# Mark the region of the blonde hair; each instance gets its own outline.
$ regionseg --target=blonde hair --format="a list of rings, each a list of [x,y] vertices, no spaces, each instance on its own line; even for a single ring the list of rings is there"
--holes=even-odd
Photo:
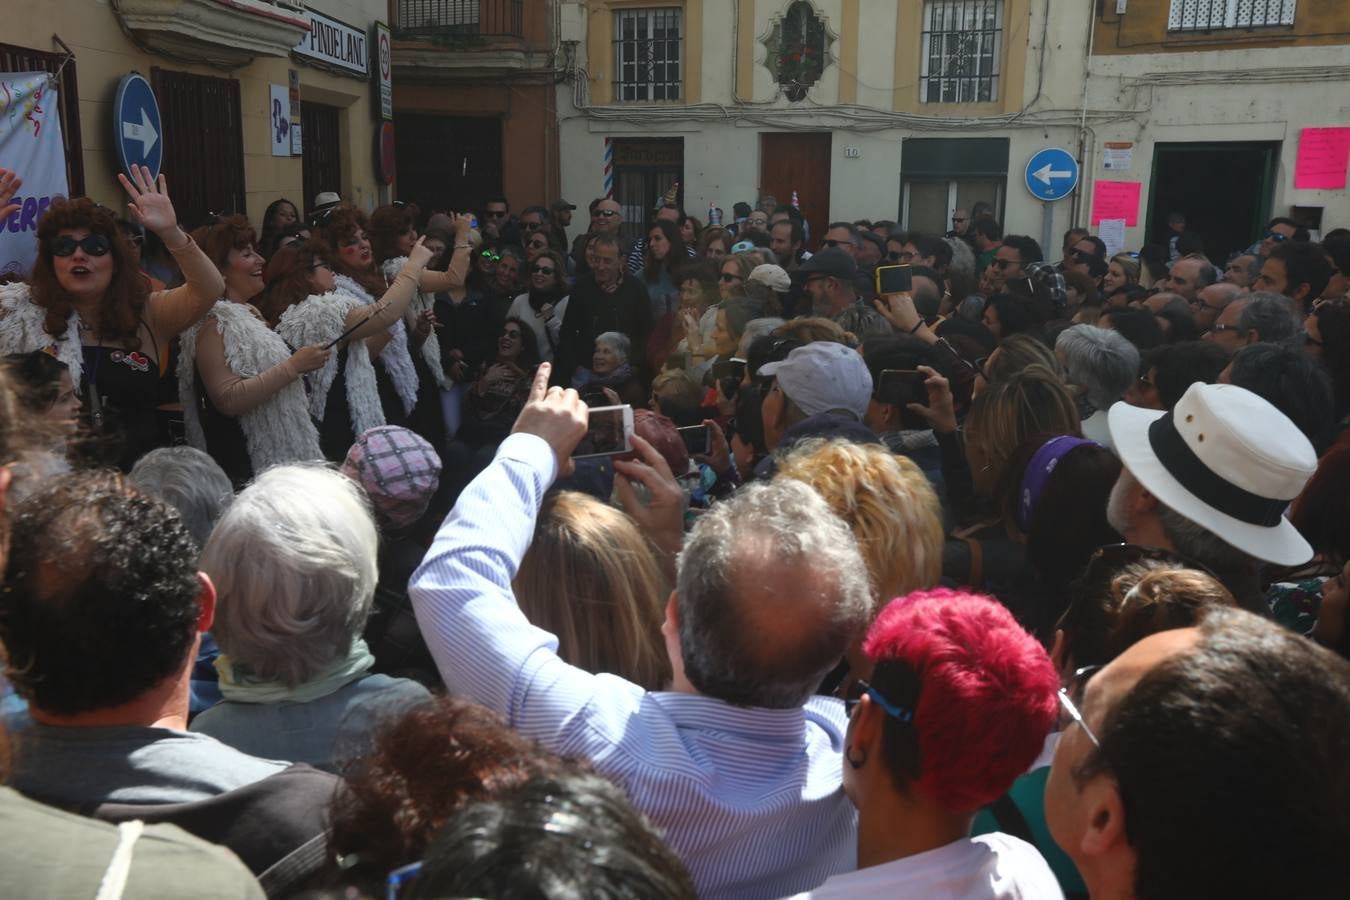
[[[877,607],[892,598],[935,586],[940,578],[944,537],[939,499],[925,475],[914,462],[879,445],[817,439],[802,442],[778,465],[777,476],[804,482],[816,490],[835,513],[848,524],[858,542],[867,569]]]
[[[804,343],[823,341],[848,344],[847,333],[841,326],[830,319],[821,317],[796,317],[777,327],[773,332],[774,336],[791,338]]]
[[[1131,286],[1139,284],[1141,272],[1140,260],[1123,253],[1112,256],[1110,262],[1119,265],[1126,278],[1126,285]]]
[[[531,622],[559,638],[558,654],[564,661],[591,672],[616,674],[651,691],[666,688],[672,674],[661,631],[665,602],[670,590],[661,570],[656,552],[628,515],[587,495],[561,491],[546,498],[538,516],[533,539],[512,585],[521,608]]]

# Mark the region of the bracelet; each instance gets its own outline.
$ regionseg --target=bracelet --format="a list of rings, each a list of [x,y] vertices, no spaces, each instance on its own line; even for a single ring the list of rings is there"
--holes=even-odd
[[[920,318],[916,325],[907,332],[907,334],[912,335],[916,333],[919,329],[921,327],[925,324],[924,320]]]
[[[463,244],[455,244],[453,249],[469,249],[473,246],[467,242]]]

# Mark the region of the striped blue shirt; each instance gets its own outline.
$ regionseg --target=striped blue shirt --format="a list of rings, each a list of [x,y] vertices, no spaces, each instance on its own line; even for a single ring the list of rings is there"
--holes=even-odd
[[[589,758],[596,769],[623,787],[635,805],[653,821],[686,864],[702,898],[776,898],[812,889],[830,876],[856,868],[856,812],[842,790],[841,761],[846,719],[840,701],[817,697],[797,709],[742,708],[700,695],[646,691],[614,675],[594,675],[563,662],[556,654],[557,637],[530,624],[517,605],[510,585],[531,539],[538,507],[557,469],[552,449],[538,437],[517,433],[503,442],[493,463],[463,493],[411,583],[410,594],[423,633],[449,690],[502,713],[515,729],[562,754]]]

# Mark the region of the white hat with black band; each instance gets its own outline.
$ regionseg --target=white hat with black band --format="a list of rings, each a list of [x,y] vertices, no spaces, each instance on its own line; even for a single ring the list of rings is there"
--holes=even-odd
[[[1289,503],[1298,496],[1317,468],[1317,455],[1307,438],[1287,417],[1266,400],[1243,388],[1230,385],[1192,384],[1170,413],[1144,409],[1121,402],[1112,405],[1108,418],[1111,437],[1126,468],[1159,502],[1256,559],[1290,567],[1309,561],[1314,550],[1284,515]]]

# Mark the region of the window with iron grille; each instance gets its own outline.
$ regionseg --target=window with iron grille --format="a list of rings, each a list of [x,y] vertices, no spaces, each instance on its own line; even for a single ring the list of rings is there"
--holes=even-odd
[[[614,97],[615,101],[659,101],[678,100],[681,96],[682,34],[682,10],[677,7],[623,9],[614,13],[615,72]]]
[[[1203,31],[1231,28],[1247,28],[1294,25],[1296,0],[1171,0],[1168,24],[1169,31]]]
[[[921,101],[930,103],[990,102],[998,99],[1002,48],[1003,0],[926,0],[924,7],[920,91]]]
[[[239,81],[152,67],[152,85],[160,107],[164,134],[162,170],[167,176],[180,223],[188,230],[203,222],[210,214],[245,213],[245,183]]]

